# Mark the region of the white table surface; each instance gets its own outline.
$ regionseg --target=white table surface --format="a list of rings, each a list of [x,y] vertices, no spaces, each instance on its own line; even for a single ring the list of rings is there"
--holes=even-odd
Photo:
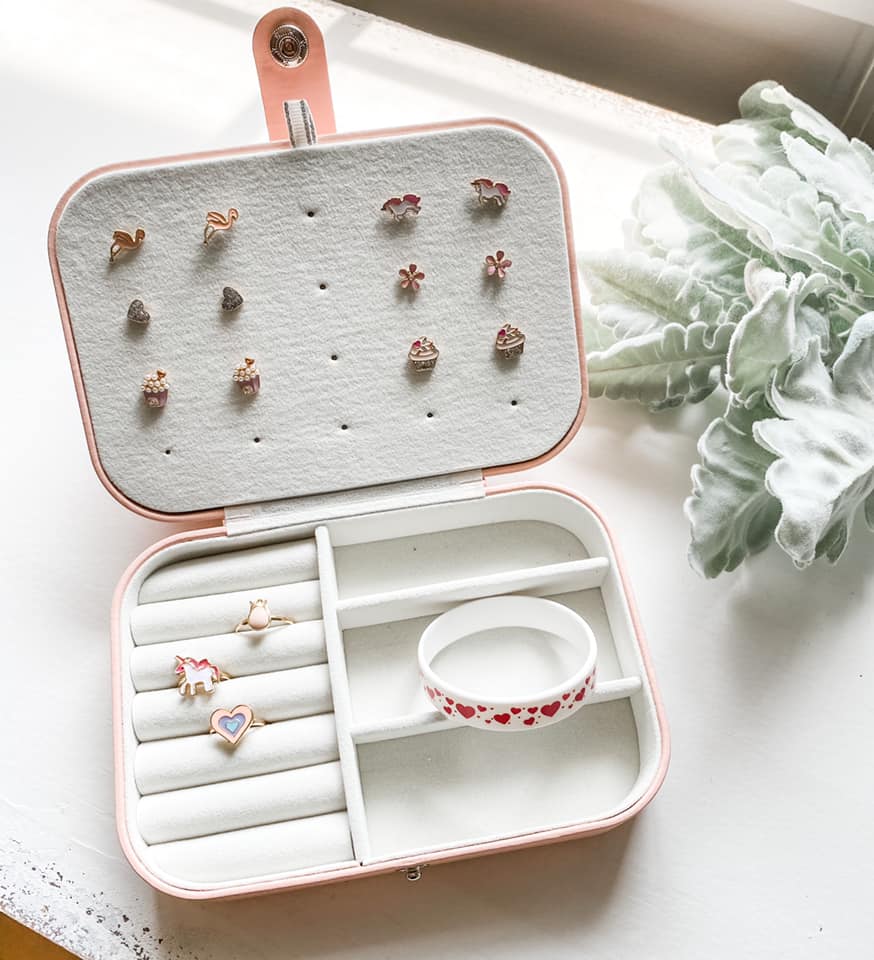
[[[674,758],[663,791],[634,823],[598,838],[428,869],[416,885],[397,875],[245,901],[190,903],[157,894],[131,871],[117,845],[113,813],[108,624],[111,593],[128,560],[169,528],[128,513],[106,494],[90,468],[45,254],[46,227],[57,198],[81,172],[111,161],[263,141],[265,134],[250,46],[251,28],[267,6],[251,1],[165,3],[154,0],[49,0],[6,5],[0,41],[2,220],[0,224],[0,304],[5,379],[2,490],[2,750],[0,754],[0,908],[85,958],[197,958],[493,958],[861,958],[873,949],[874,652],[871,632],[873,539],[859,531],[840,566],[798,573],[775,547],[735,575],[705,584],[686,565],[687,528],[682,513],[697,438],[720,401],[654,418],[636,406],[594,401],[580,435],[560,457],[529,475],[572,485],[603,507],[625,549],[672,729]],[[655,136],[701,137],[698,124],[513,62],[416,33],[329,3],[305,2],[326,32],[339,130],[499,113],[535,127],[556,149],[569,175],[579,247],[615,246],[639,179],[660,157]]]

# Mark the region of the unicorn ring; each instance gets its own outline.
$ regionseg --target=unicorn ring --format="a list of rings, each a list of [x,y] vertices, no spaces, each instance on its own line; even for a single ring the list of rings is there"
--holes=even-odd
[[[219,734],[230,746],[235,746],[243,737],[251,727],[265,726],[267,722],[255,718],[252,709],[248,705],[240,704],[230,710],[224,709],[217,709],[211,714],[209,734]]]
[[[247,616],[235,626],[234,632],[240,632],[247,629],[257,631],[264,630],[275,624],[292,624],[296,621],[289,617],[273,616],[265,599],[257,599],[250,602],[250,608]]]
[[[175,673],[178,677],[177,684],[181,696],[195,696],[199,693],[211,693],[221,680],[232,679],[218,667],[207,659],[198,660],[191,657],[183,657],[176,655]]]

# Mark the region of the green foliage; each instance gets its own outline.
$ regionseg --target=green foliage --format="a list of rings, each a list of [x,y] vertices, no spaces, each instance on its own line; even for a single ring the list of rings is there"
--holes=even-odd
[[[581,256],[581,266],[594,307],[586,318],[591,395],[636,400],[655,410],[699,401],[719,388],[727,393],[726,413],[711,423],[699,441],[700,464],[694,466],[686,513],[691,525],[690,564],[706,577],[729,571],[774,540],[801,567],[823,555],[834,563],[844,550],[855,514],[861,510],[874,530],[874,152],[863,142],[848,139],[838,128],[775,82],[755,84],[740,98],[740,119],[715,129],[709,154],[696,157],[666,143],[673,162],[646,176],[635,202],[626,250]]]

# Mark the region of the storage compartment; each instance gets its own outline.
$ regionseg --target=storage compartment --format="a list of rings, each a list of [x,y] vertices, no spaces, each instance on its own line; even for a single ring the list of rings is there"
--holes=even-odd
[[[480,498],[341,518],[313,527],[175,543],[155,552],[131,574],[120,603],[118,674],[126,835],[144,872],[177,892],[273,885],[350,870],[361,872],[460,850],[483,851],[500,842],[533,843],[555,831],[582,833],[631,809],[657,782],[664,758],[660,723],[638,633],[608,536],[595,513],[572,495],[530,487]],[[548,597],[575,610],[589,622],[598,641],[597,682],[582,708],[559,724],[529,731],[498,734],[466,727],[434,710],[421,688],[415,654],[421,632],[434,616],[468,599],[519,593]],[[561,665],[561,652],[485,632],[465,670],[504,669],[545,680]],[[183,698],[175,688],[175,656],[207,657],[230,675],[209,694]],[[268,726],[251,730],[235,749],[207,732],[210,712],[245,702]],[[268,599],[272,613],[298,621],[257,632],[233,632],[254,599]]]

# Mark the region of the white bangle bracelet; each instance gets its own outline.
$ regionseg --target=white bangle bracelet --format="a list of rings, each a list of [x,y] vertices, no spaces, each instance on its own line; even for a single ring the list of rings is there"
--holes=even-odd
[[[438,710],[456,720],[488,730],[525,730],[549,725],[570,716],[582,703],[594,684],[597,647],[593,632],[585,620],[569,608],[553,601],[525,596],[505,596],[478,600],[463,604],[435,618],[423,632],[418,646],[418,663],[426,694]],[[561,637],[572,648],[575,670],[561,683],[542,690],[509,697],[494,691],[467,689],[442,677],[433,668],[434,660],[448,647],[465,638],[498,628],[524,628]],[[535,635],[531,642],[539,642]]]

